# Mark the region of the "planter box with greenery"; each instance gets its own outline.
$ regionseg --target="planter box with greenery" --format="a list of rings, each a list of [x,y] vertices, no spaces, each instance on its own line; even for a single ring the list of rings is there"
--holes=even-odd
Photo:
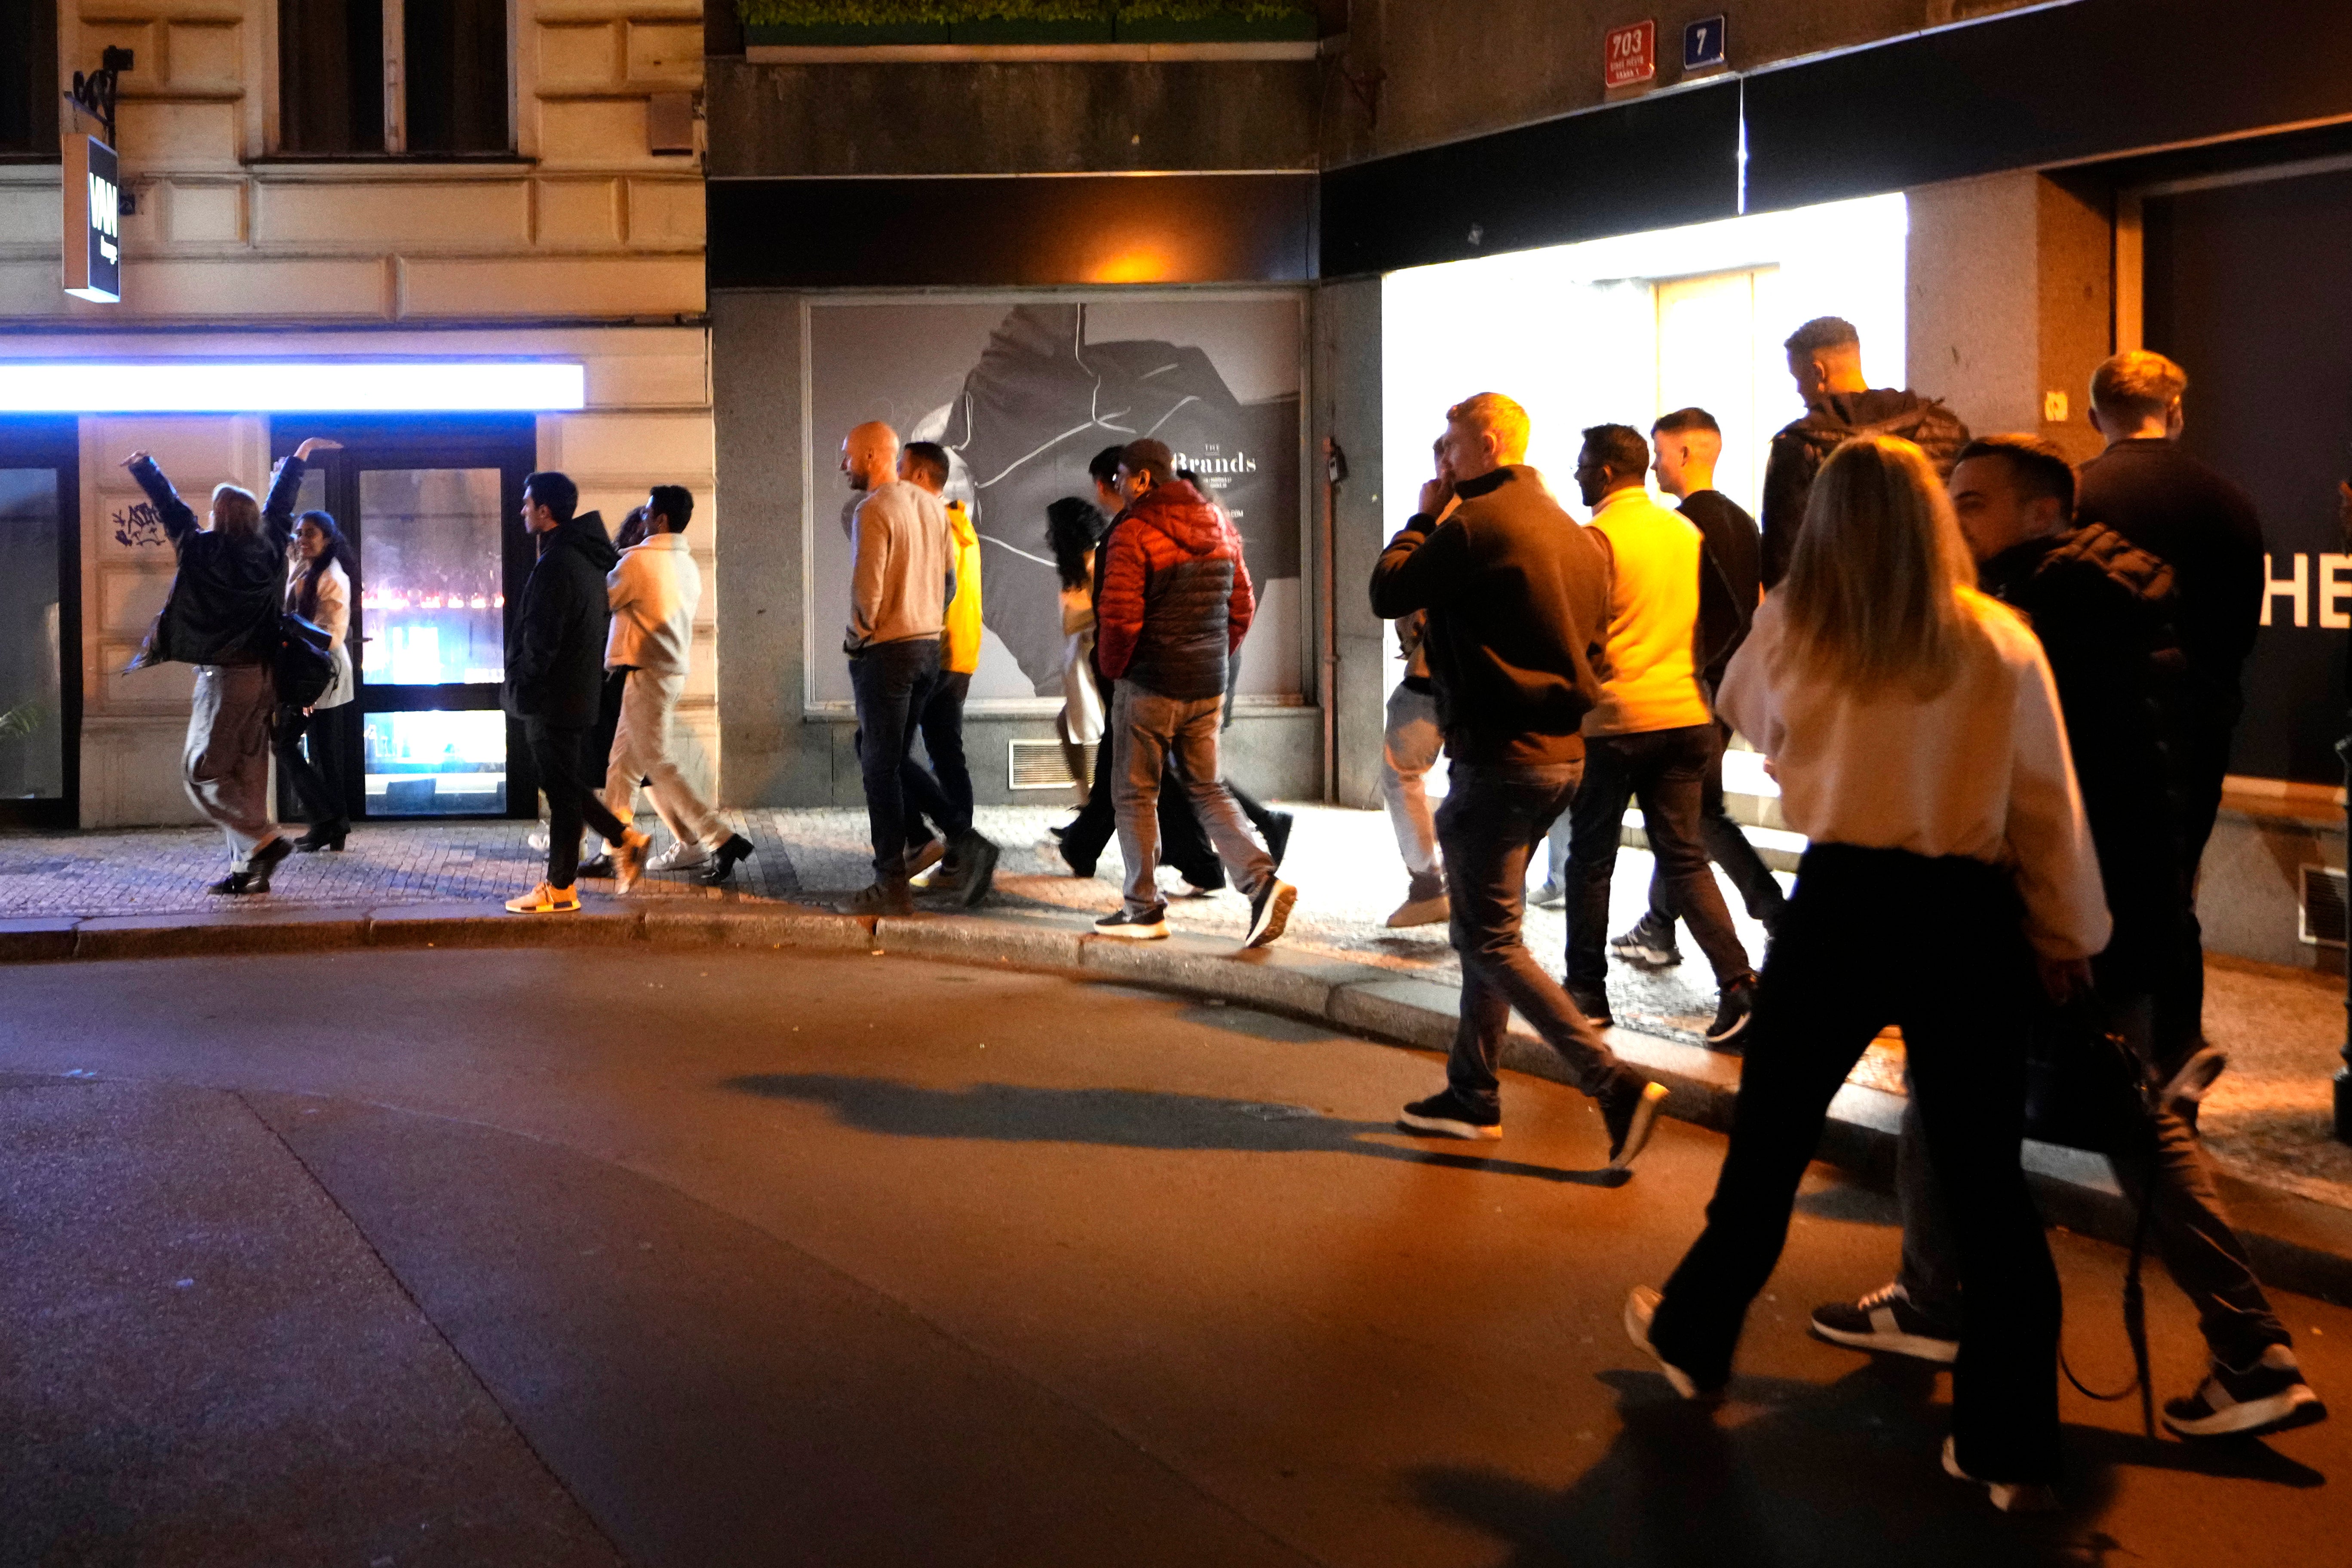
[[[1121,41],[1139,43],[1247,42],[1313,39],[1318,34],[1316,12],[1308,0],[736,0],[752,45],[835,47],[890,45],[1064,45]]]

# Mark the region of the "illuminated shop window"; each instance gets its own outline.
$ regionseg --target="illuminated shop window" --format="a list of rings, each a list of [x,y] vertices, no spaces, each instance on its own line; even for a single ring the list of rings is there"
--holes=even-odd
[[[507,805],[506,720],[499,710],[454,711],[370,712],[363,721],[364,782],[369,816],[500,814]]]
[[[369,685],[499,684],[504,677],[504,600],[500,586],[500,473],[496,468],[367,470],[361,473],[362,674]]]

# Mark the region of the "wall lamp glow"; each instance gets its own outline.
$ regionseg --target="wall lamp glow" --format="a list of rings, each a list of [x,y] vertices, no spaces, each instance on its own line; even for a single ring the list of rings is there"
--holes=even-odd
[[[362,363],[333,361],[121,363],[0,361],[0,413],[562,412],[585,407],[584,366],[557,363],[462,360]]]

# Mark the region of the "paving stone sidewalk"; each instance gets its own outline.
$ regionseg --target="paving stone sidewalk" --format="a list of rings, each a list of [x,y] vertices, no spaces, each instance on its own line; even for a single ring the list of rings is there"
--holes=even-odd
[[[2352,1149],[2333,1141],[2331,1082],[2344,1033],[2343,990],[2334,980],[2219,958],[2209,965],[2208,1033],[2232,1052],[2232,1068],[2207,1104],[2207,1147],[2223,1167],[2244,1178],[2352,1210]],[[268,902],[282,909],[499,900],[536,882],[543,858],[526,846],[527,822],[467,820],[361,825],[342,852],[295,857],[278,871]],[[110,832],[0,835],[0,917],[177,915],[218,909],[225,902],[204,890],[225,868],[217,834],[192,827]],[[1283,873],[1302,890],[1285,945],[1454,985],[1459,973],[1443,925],[1390,931],[1383,921],[1405,891],[1392,838],[1381,813],[1293,805],[1298,821]],[[702,888],[684,875],[649,877],[634,900],[828,902],[869,880],[865,814],[857,809],[758,810],[727,814],[760,849],[727,891]],[[1115,842],[1090,880],[1072,878],[1053,852],[1046,828],[1068,816],[1058,806],[982,808],[978,826],[1004,847],[992,908],[1104,912],[1117,906],[1120,865]],[[1612,961],[1609,990],[1620,1024],[1695,1046],[1715,1006],[1712,975],[1692,948],[1682,966],[1653,973]],[[1172,927],[1185,932],[1240,939],[1247,906],[1234,891],[1189,899],[1165,870]],[[1612,931],[1629,926],[1644,906],[1651,860],[1643,851],[1622,852],[1612,891]],[[1557,975],[1565,942],[1559,912],[1529,909],[1528,945]],[[1856,1083],[1900,1093],[1900,1043],[1877,1045],[1854,1072]],[[1749,951],[1761,959],[1764,936],[1725,889]]]

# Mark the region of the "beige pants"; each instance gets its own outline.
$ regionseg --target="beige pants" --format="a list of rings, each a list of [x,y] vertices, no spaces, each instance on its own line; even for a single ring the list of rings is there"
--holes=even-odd
[[[657,814],[677,841],[716,848],[730,832],[688,783],[671,754],[673,718],[684,684],[684,676],[635,669],[627,675],[603,796],[606,807],[625,823],[633,819],[635,790],[640,777],[649,781],[648,792]]]
[[[223,830],[229,849],[232,871],[247,869],[253,852],[278,836],[269,792],[270,726],[275,700],[273,673],[267,665],[196,665],[194,697],[184,755],[184,784],[196,809]]]

